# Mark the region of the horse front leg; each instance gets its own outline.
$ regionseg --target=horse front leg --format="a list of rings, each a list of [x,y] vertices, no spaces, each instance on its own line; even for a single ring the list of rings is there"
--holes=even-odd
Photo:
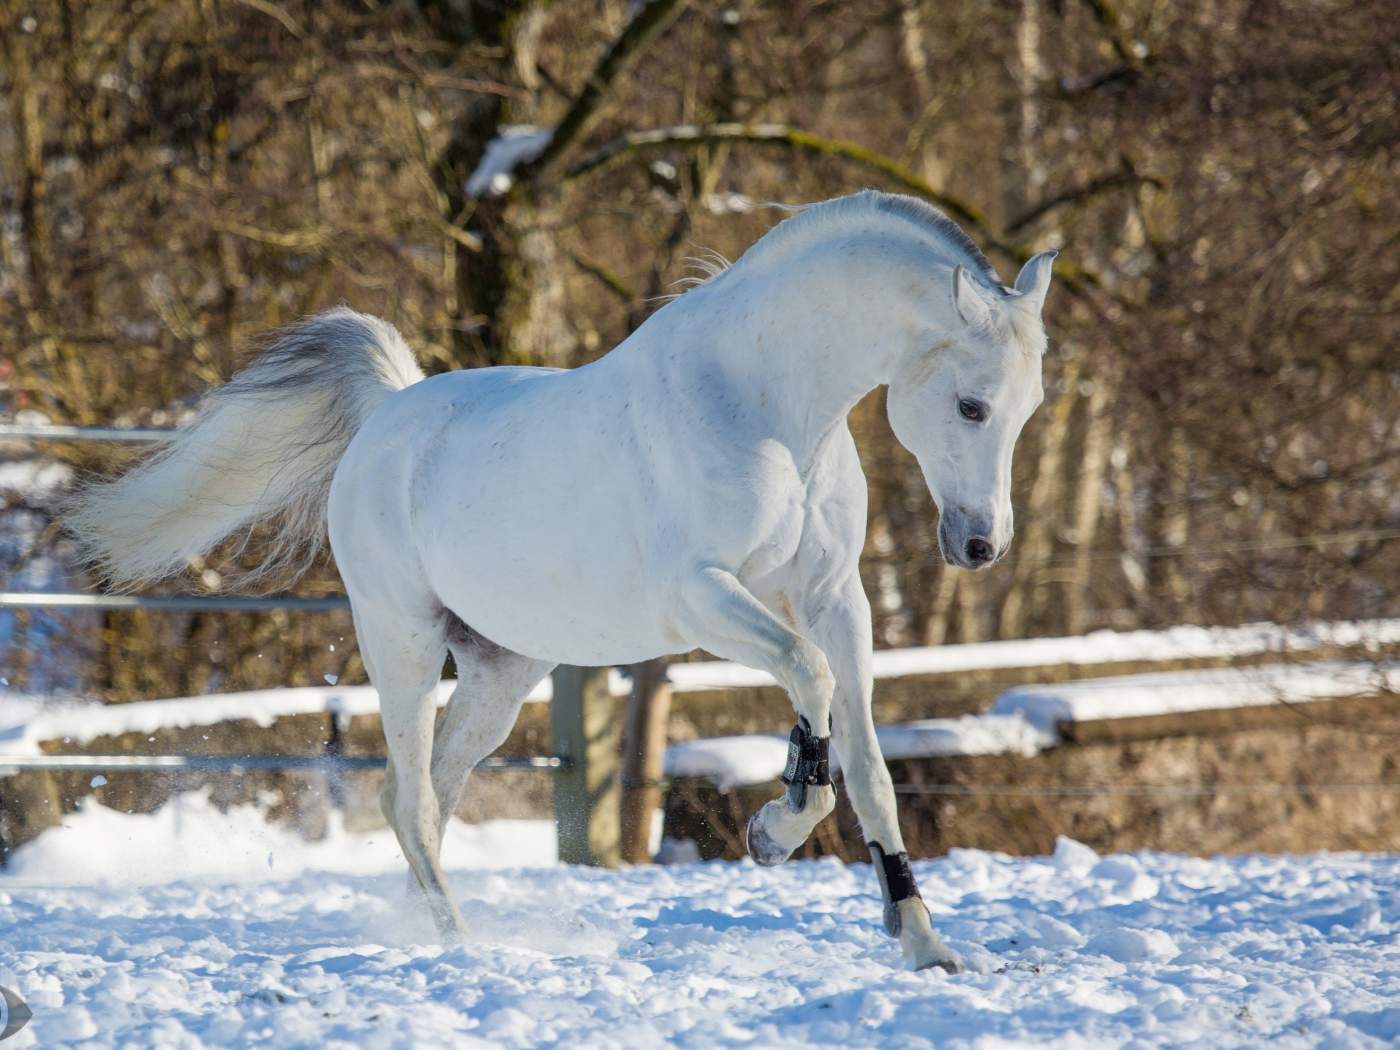
[[[871,671],[872,633],[870,607],[858,576],[853,574],[832,601],[826,603],[813,625],[814,635],[827,654],[835,681],[832,709],[832,731],[846,787],[864,833],[884,902],[884,925],[887,932],[899,940],[904,955],[912,959],[917,970],[937,966],[952,974],[964,968],[957,954],[944,944],[935,932],[913,876],[899,826],[893,786],[876,738],[871,708],[873,680]]]
[[[789,761],[782,777],[787,786],[784,796],[766,804],[748,823],[747,847],[755,862],[765,866],[780,864],[808,839],[815,826],[835,808],[835,794],[829,778],[828,756],[833,678],[824,652],[769,612],[730,572],[708,566],[687,577],[683,591],[687,615],[684,631],[693,642],[718,656],[769,672],[787,690],[800,719],[790,740]]]

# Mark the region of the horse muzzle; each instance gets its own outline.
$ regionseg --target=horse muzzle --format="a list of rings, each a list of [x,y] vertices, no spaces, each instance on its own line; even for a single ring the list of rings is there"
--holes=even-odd
[[[946,511],[940,515],[938,534],[941,555],[949,565],[968,570],[976,570],[988,567],[996,562],[1009,546],[1009,542],[998,547],[991,538],[993,530],[989,524],[972,518],[962,513]]]

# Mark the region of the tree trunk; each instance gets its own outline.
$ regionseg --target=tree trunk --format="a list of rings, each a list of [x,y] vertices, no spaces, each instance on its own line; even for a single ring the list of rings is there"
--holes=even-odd
[[[9,63],[13,112],[19,125],[23,178],[18,204],[22,223],[22,236],[29,262],[30,282],[27,290],[21,282],[19,290],[25,308],[32,304],[44,312],[56,299],[48,191],[43,158],[43,126],[40,108],[40,93],[32,82],[30,54],[36,34],[23,28],[26,10],[22,5],[10,4],[4,8],[6,50]]]
[[[1109,456],[1114,472],[1114,484],[1116,490],[1120,545],[1123,552],[1120,557],[1120,567],[1135,605],[1144,605],[1148,596],[1148,582],[1142,562],[1137,553],[1144,545],[1139,529],[1135,485],[1127,447],[1119,445]]]
[[[958,641],[962,643],[975,643],[983,640],[981,599],[983,590],[981,578],[973,573],[957,569],[958,575],[957,595],[958,603]]]
[[[946,639],[954,601],[958,594],[962,571],[944,563],[940,577],[939,585],[925,632],[925,645],[932,646],[942,645]]]
[[[1051,408],[1043,437],[1041,454],[1026,514],[1027,522],[1018,549],[1012,548],[1016,558],[1013,583],[1002,607],[999,634],[1002,639],[1022,638],[1027,628],[1028,590],[1051,555],[1053,535],[1051,515],[1060,489],[1064,446],[1074,402],[1077,396],[1078,366],[1071,362],[1065,368],[1063,379],[1066,388]]]
[[[1041,0],[1021,0],[1016,29],[1016,52],[1012,67],[1017,103],[1013,119],[1015,146],[1006,152],[1011,168],[1006,184],[1005,204],[1007,221],[1012,220],[1028,211],[1037,201],[1042,180],[1039,170],[1039,143],[1041,131],[1040,92],[1045,70],[1040,55],[1042,21]]]
[[[1190,528],[1189,491],[1191,456],[1185,433],[1181,427],[1173,427],[1167,451],[1168,491],[1163,511],[1163,525],[1161,535],[1164,547],[1182,548],[1188,541]],[[1164,559],[1167,588],[1177,607],[1174,613],[1177,622],[1194,622],[1195,614],[1193,590],[1181,557],[1173,556]]]
[[[500,363],[568,367],[578,341],[565,319],[565,290],[562,261],[556,234],[558,223],[558,201],[556,192],[545,190],[538,199],[523,189],[507,207],[504,218],[507,235],[502,246],[504,294],[497,322],[497,338],[500,348]]]
[[[1100,517],[1104,476],[1109,451],[1112,418],[1107,411],[1112,387],[1106,376],[1100,376],[1095,382],[1088,406],[1089,424],[1085,439],[1075,511],[1074,540],[1077,547],[1066,604],[1066,632],[1071,635],[1083,633],[1086,603],[1089,596],[1092,568],[1092,550]]]

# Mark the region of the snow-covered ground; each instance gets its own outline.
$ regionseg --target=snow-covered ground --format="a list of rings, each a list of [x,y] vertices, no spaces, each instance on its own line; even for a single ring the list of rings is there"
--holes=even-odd
[[[1400,857],[1356,854],[1198,859],[1151,853],[1102,857],[1064,839],[1054,857],[1020,859],[969,850],[915,866],[937,925],[975,968],[969,974],[911,973],[879,926],[879,902],[871,867],[826,860],[761,870],[747,861],[605,871],[557,866],[548,822],[454,825],[446,862],[476,936],[465,945],[442,948],[403,901],[403,864],[384,831],[353,837],[334,827],[324,843],[304,844],[248,808],[220,814],[196,794],[149,816],[127,816],[91,805],[20,850],[0,879],[0,983],[22,994],[35,1018],[5,1046],[258,1047],[1012,1047],[1185,1046],[1380,1047],[1400,1038]]]

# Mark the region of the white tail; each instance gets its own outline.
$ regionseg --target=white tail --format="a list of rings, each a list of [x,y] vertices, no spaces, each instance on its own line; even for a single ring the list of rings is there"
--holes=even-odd
[[[425,378],[408,346],[391,323],[341,307],[284,328],[274,343],[227,383],[203,398],[194,421],[133,469],[114,480],[87,485],[71,501],[66,524],[115,588],[175,576],[194,558],[208,554],[231,536],[241,535],[245,542],[259,525],[268,527],[265,557],[252,579],[283,571],[299,574],[316,554],[324,535],[328,491],[337,466],[352,438],[369,415],[389,395]]]

